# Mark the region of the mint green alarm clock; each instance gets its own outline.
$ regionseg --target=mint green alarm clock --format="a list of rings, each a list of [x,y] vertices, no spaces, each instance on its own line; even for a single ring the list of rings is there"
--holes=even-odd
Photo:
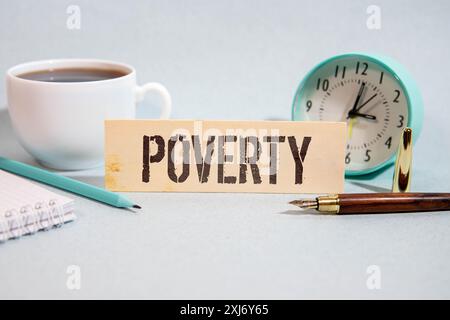
[[[421,130],[423,118],[423,104],[421,96],[415,81],[401,65],[390,58],[370,54],[356,53],[350,53],[332,57],[319,64],[310,71],[300,84],[295,95],[292,108],[292,120],[315,121],[330,121],[347,122],[347,141],[345,161],[346,169],[346,175],[351,176],[368,174],[386,167],[394,162],[401,133],[406,126],[413,129],[413,142],[417,139]]]

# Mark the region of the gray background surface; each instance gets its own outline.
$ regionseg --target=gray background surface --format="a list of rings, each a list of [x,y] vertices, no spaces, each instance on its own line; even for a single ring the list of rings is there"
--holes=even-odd
[[[336,217],[295,214],[285,202],[298,197],[292,195],[228,194],[130,194],[144,209],[140,215],[114,209],[76,197],[78,221],[59,229],[9,242],[0,246],[0,298],[378,298],[450,298],[450,216],[446,213],[403,215]],[[450,91],[448,87],[449,61],[450,1],[438,1],[196,1],[0,1],[0,73],[18,63],[39,59],[69,57],[89,57],[119,60],[136,66],[140,82],[159,81],[166,85],[173,97],[173,118],[226,119],[289,119],[291,101],[298,83],[314,64],[334,54],[352,51],[363,51],[386,54],[402,62],[417,80],[425,101],[424,131],[415,148],[413,191],[449,191],[449,109]],[[0,87],[0,155],[34,164],[16,141],[7,115],[5,89]],[[379,190],[390,187],[392,169],[369,182],[346,181],[346,192]],[[81,7],[81,30],[66,29],[66,8],[73,3]],[[381,6],[382,30],[368,30],[366,8],[372,4]],[[66,269],[70,265],[81,266],[82,290],[68,290]],[[378,265],[381,270],[381,290],[369,290],[366,285],[368,265]],[[70,173],[87,182],[103,186],[101,170]],[[159,111],[142,107],[138,114],[144,117],[154,117]],[[158,105],[158,100],[149,98],[145,105]]]

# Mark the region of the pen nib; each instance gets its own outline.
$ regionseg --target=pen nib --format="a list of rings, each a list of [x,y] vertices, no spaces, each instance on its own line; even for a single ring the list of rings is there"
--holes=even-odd
[[[317,202],[317,200],[310,200],[305,199],[301,200],[295,200],[288,203],[291,204],[303,209],[316,209],[318,205]]]
[[[133,208],[140,209],[142,209],[142,207],[138,205],[134,204],[136,205],[133,205]]]

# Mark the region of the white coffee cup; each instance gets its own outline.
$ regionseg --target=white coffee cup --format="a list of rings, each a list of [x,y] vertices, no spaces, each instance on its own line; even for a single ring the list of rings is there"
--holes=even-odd
[[[161,96],[163,103],[160,118],[168,118],[171,110],[171,98],[165,87],[158,83],[148,83],[142,86],[136,86],[136,72],[134,68],[125,64],[109,61],[89,59],[59,59],[53,60],[39,61],[21,64],[9,69],[6,76],[8,107],[14,129],[23,147],[44,166],[60,170],[78,170],[96,167],[103,164],[104,148],[104,119],[134,119],[136,115],[136,103],[142,100],[147,92],[155,92]],[[53,82],[25,79],[19,76],[40,71],[48,71],[73,68],[84,69],[116,70],[124,75],[104,80],[77,82]]]

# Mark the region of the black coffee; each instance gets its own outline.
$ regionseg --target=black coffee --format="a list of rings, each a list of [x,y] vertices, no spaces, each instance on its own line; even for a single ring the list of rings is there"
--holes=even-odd
[[[51,82],[80,82],[97,81],[118,78],[127,75],[128,73],[119,70],[109,69],[81,68],[59,68],[61,69],[46,70],[42,70],[25,73],[18,75],[19,78],[38,81]]]

